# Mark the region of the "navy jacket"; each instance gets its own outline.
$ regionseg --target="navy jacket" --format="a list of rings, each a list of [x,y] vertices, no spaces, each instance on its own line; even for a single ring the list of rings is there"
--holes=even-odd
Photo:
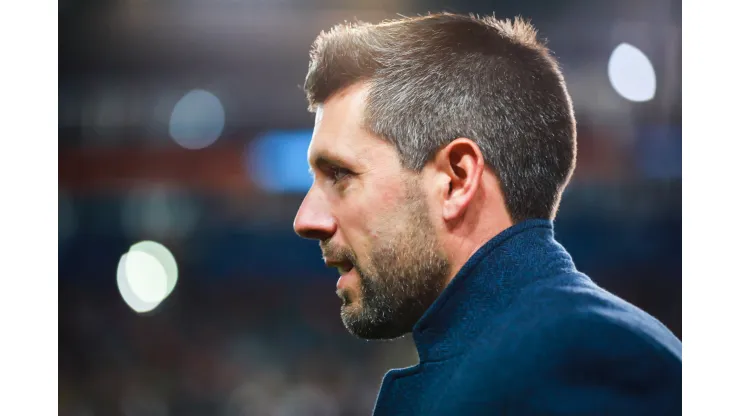
[[[472,256],[415,326],[412,332],[420,360],[416,366],[389,371],[384,378],[375,406],[374,415],[652,415],[681,415],[682,344],[665,326],[645,312],[600,288],[585,275],[577,271],[570,256],[554,238],[552,222],[544,220],[529,220],[511,227],[489,241]]]

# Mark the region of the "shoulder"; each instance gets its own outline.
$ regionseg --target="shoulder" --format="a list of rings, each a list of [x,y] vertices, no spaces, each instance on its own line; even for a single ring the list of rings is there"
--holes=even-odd
[[[538,409],[546,412],[571,405],[557,398],[563,396],[574,397],[595,412],[614,406],[625,406],[625,410],[638,408],[663,409],[676,406],[676,397],[680,398],[681,378],[681,343],[671,332],[650,315],[591,284],[551,283],[527,289],[509,308],[504,325],[483,334],[472,347],[463,367],[472,385],[497,386],[497,395],[501,395],[514,406],[530,406],[530,397],[537,397]]]
[[[575,273],[543,280],[527,287],[511,304],[504,317],[508,322],[504,336],[516,341],[520,339],[524,347],[538,341],[544,342],[537,348],[550,348],[554,350],[587,345],[598,350],[610,350],[632,346],[651,350],[656,354],[681,358],[681,343],[661,322],[643,310],[599,287],[584,275]],[[482,338],[497,336],[490,332]]]
[[[575,293],[532,297],[528,305],[512,305],[504,324],[483,333],[470,348],[470,357],[479,364],[489,361],[493,365],[500,365],[502,359],[513,372],[538,372],[546,368],[574,368],[582,366],[602,365],[607,362],[639,365],[637,369],[649,370],[653,366],[668,368],[680,373],[682,354],[682,343],[663,325],[656,319],[638,308],[620,300],[601,296]],[[546,299],[550,296],[563,299]]]

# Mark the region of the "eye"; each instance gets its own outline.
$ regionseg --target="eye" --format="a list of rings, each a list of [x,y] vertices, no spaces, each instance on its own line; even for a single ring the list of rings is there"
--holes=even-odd
[[[335,166],[330,169],[330,176],[334,182],[335,183],[339,182],[348,176],[352,174],[352,172],[347,169]]]

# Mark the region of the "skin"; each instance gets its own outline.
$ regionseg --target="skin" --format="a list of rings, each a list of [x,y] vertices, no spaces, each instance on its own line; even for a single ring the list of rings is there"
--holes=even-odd
[[[404,169],[394,146],[362,128],[362,122],[368,86],[358,82],[333,95],[317,109],[314,131],[308,153],[308,161],[315,179],[295,217],[294,229],[299,236],[319,241],[325,262],[330,266],[339,267],[341,276],[337,284],[337,294],[343,301],[341,316],[346,327],[353,334],[364,339],[392,339],[410,332],[414,325],[471,256],[486,242],[512,224],[495,174],[485,163],[479,147],[469,138],[456,138],[436,153],[419,173]]]

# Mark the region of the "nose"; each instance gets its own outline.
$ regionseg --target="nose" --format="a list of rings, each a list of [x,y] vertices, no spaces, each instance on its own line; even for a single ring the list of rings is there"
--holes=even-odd
[[[332,237],[336,231],[336,223],[329,209],[327,202],[312,188],[308,193],[302,202],[295,217],[293,225],[294,231],[300,236],[307,239],[326,240]]]

